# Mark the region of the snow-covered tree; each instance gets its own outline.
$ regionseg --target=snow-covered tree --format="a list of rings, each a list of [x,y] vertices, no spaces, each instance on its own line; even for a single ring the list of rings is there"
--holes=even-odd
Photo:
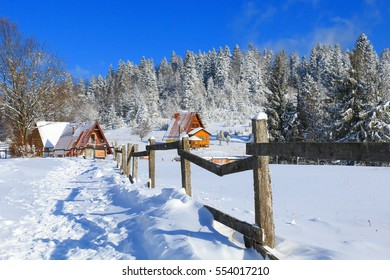
[[[224,86],[228,83],[229,79],[229,74],[231,66],[231,54],[230,50],[228,46],[226,46],[225,49],[220,48],[217,55],[216,67],[215,80],[215,84],[220,88],[224,88]]]
[[[233,85],[237,85],[241,82],[242,69],[244,62],[244,55],[240,49],[238,45],[237,44],[234,48],[232,58],[229,76],[229,79]]]
[[[379,95],[385,100],[390,100],[390,51],[389,49],[385,49],[382,53],[380,58],[379,71]]]
[[[282,51],[276,55],[275,61],[268,84],[269,91],[266,95],[267,99],[266,106],[266,110],[268,117],[269,127],[271,139],[276,142],[284,142],[288,140],[289,129],[291,126],[291,120],[294,114],[291,103],[288,98],[289,80],[289,64],[286,52]]]
[[[184,63],[183,76],[183,93],[181,99],[181,110],[188,110],[203,111],[205,103],[204,102],[205,91],[204,84],[199,76],[197,71],[195,55],[193,52],[187,51]]]
[[[156,72],[154,66],[153,60],[147,60],[143,57],[139,66],[140,80],[140,89],[144,98],[145,104],[148,108],[147,109],[148,114],[147,118],[152,122],[156,120],[159,116],[158,112],[159,106],[159,97],[157,81]]]
[[[309,142],[320,141],[323,134],[322,131],[321,112],[321,108],[319,92],[318,86],[314,79],[311,75],[307,74],[304,78],[301,85],[300,93],[298,101],[299,105],[298,117],[299,119],[300,133],[303,139]]]
[[[354,48],[350,55],[351,64],[351,68],[347,98],[348,98],[344,104],[344,109],[341,117],[340,126],[338,130],[339,134],[339,140],[344,141],[367,141],[374,140],[369,136],[372,128],[369,119],[372,115],[367,112],[372,112],[382,100],[378,93],[378,67],[379,59],[373,47],[365,34],[362,34],[358,39]]]
[[[59,61],[56,56],[48,52],[45,48],[32,38],[26,38],[20,33],[16,24],[4,18],[0,18],[0,94],[3,99],[0,105],[3,116],[3,121],[7,123],[7,126],[15,144],[20,145],[26,145],[37,119],[49,116],[58,109],[58,103],[59,99],[57,94],[62,92],[62,87],[64,84],[64,72]]]

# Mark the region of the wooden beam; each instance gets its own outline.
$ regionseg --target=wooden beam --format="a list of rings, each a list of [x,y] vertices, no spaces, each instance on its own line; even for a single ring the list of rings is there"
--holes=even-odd
[[[131,174],[131,155],[133,151],[133,145],[129,143],[127,145],[126,165],[127,169],[126,170],[126,175],[129,177]]]
[[[246,147],[246,153],[251,155],[262,156],[273,156],[296,157],[302,157],[314,160],[320,159],[333,160],[347,160],[356,161],[379,162],[390,162],[390,143],[359,143],[343,142],[325,143],[303,142],[299,142],[297,143],[248,143]]]
[[[226,175],[240,172],[253,169],[258,167],[258,162],[256,157],[250,157],[225,164],[217,164],[203,158],[194,154],[182,150],[178,150],[178,154],[182,157],[199,166],[219,176],[223,176]]]
[[[254,198],[255,220],[256,224],[261,228],[262,232],[261,237],[261,245],[266,245],[271,248],[275,248],[275,230],[273,214],[273,208],[271,184],[271,179],[269,167],[269,156],[257,156],[258,168],[253,169],[254,189]],[[268,143],[268,136],[267,119],[263,117],[252,119],[252,130],[255,143]]]
[[[132,149],[133,153],[131,154],[133,154],[132,159],[133,157],[132,172],[132,180],[137,179],[138,177],[138,157],[134,157],[134,154],[138,152],[138,144],[134,144]]]
[[[248,157],[248,158],[237,160],[233,162],[221,165],[220,166],[220,170],[219,172],[220,176],[228,175],[229,174],[236,173],[244,171],[251,170],[258,167],[258,164],[257,157]]]
[[[268,250],[261,245],[259,238],[262,234],[261,229],[244,221],[239,220],[208,205],[204,205],[205,208],[208,209],[213,216],[215,220],[236,231],[243,234],[246,248],[250,248],[249,247],[253,248],[262,255],[265,259],[267,258],[273,260],[277,260],[279,259]]]
[[[156,169],[155,168],[155,153],[157,153],[153,150],[147,152],[149,152],[149,188],[155,188]],[[154,138],[150,138],[149,141],[149,142],[152,147],[155,143],[155,139]]]
[[[275,255],[270,252],[267,248],[263,246],[259,243],[252,239],[247,238],[245,235],[244,238],[245,246],[248,248],[253,248],[262,255],[264,259],[277,260],[279,260]]]
[[[219,176],[223,176],[221,175],[220,174],[220,165],[214,163],[202,158],[189,152],[179,149],[178,152],[179,156],[213,173]]]
[[[180,142],[178,141],[174,141],[176,142],[163,143],[159,144],[149,145],[146,146],[146,150],[150,151],[153,150],[167,150],[178,149],[180,146]]]
[[[121,162],[122,160],[121,165],[122,172],[125,176],[126,175],[127,165],[127,160],[126,155],[127,157],[126,145],[122,145]]]
[[[132,157],[142,157],[149,156],[149,151],[142,151],[140,152],[136,152],[132,153]]]
[[[181,172],[182,186],[185,190],[187,195],[192,196],[191,179],[191,174],[190,161],[189,161],[182,157],[181,160]],[[183,151],[188,152],[189,152],[190,148],[189,140],[188,137],[183,137],[181,143],[181,147]]]
[[[253,239],[259,242],[261,242],[261,240],[259,240],[259,236],[261,236],[261,230],[257,227],[246,222],[238,220],[238,219],[220,211],[210,206],[204,205],[204,207],[210,211],[213,216],[215,220],[225,225],[230,228],[234,229],[235,231],[239,232],[244,235],[251,239]]]

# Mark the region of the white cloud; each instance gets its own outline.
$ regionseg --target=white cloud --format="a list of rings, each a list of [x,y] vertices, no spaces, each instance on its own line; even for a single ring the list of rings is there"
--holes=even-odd
[[[268,5],[270,6],[264,8],[260,8],[254,1],[250,1],[243,4],[243,8],[239,13],[234,20],[233,25],[233,31],[243,39],[244,41],[249,42],[257,41],[259,39],[261,30],[261,26],[266,22],[273,19],[277,14],[277,10],[274,6]]]
[[[338,44],[342,46],[348,46],[357,39],[359,35],[359,31],[358,24],[352,20],[337,17],[330,20],[330,25],[326,27],[315,27],[313,31],[310,35],[310,44],[313,45],[319,43],[327,45],[331,45]]]
[[[341,18],[334,18],[325,26],[316,26],[306,34],[302,34],[289,37],[280,38],[263,42],[258,44],[259,47],[273,50],[275,53],[285,49],[288,52],[297,52],[301,55],[308,55],[314,46],[319,43],[326,45],[333,45],[338,44],[343,48],[351,48],[359,35],[359,29],[353,21]]]
[[[288,0],[281,4],[272,4],[267,6],[262,2],[250,1],[243,4],[243,8],[238,15],[235,21],[235,30],[243,44],[253,43],[260,49],[264,48],[273,50],[275,53],[282,50],[289,52],[297,52],[302,55],[308,55],[312,48],[318,43],[326,45],[333,45],[338,44],[344,49],[349,49],[353,48],[357,38],[361,33],[365,33],[369,36],[374,29],[383,19],[382,12],[378,0],[364,0],[363,8],[351,12],[349,16],[337,15],[341,11],[335,10],[329,10],[331,7],[321,0]],[[292,30],[288,33],[280,33],[280,37],[276,37],[280,30],[271,30],[275,33],[270,33],[270,29],[266,29],[272,26],[277,21],[279,17],[288,17],[299,5],[303,5],[314,13],[310,23],[303,20],[307,25],[302,33],[299,28],[295,30],[290,27],[301,23],[295,19],[291,20],[291,26],[285,26]],[[273,38],[268,38],[264,36],[265,30],[267,34],[271,34]]]
[[[75,67],[71,70],[70,71],[73,77],[74,76],[76,78],[84,78],[82,79],[90,78],[91,76],[91,72],[88,70],[84,68],[83,68],[79,65],[75,65]]]

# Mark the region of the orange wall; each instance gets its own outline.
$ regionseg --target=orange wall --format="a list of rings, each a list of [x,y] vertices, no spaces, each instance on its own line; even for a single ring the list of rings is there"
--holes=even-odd
[[[205,140],[199,141],[189,141],[191,142],[191,146],[195,147],[204,146],[209,146],[210,140],[210,135],[206,132],[204,130],[200,130],[200,131],[193,135],[200,138]]]

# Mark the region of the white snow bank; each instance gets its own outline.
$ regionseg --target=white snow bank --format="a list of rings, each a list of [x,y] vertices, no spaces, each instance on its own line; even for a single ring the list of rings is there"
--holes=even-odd
[[[75,158],[47,159],[5,160],[0,162],[0,259],[259,259],[260,255],[251,249],[246,249],[236,245],[214,228],[211,214],[201,205],[186,195],[182,189],[168,188],[150,190],[141,185],[131,186],[127,179],[121,175],[112,160],[93,161]]]
[[[211,215],[201,204],[207,204],[249,223],[254,223],[252,171],[219,177],[191,164],[193,198],[188,197],[181,188],[180,163],[172,160],[176,155],[174,151],[156,153],[156,189],[151,190],[144,187],[148,180],[147,161],[139,161],[139,181],[133,185],[119,171],[112,160],[87,160],[75,158],[53,159],[12,159],[0,161],[0,259],[262,259],[253,249],[244,249],[239,235],[213,221]],[[389,168],[367,167],[271,165],[271,176],[277,244],[275,253],[282,259],[390,259],[390,226],[388,215],[390,211]]]

